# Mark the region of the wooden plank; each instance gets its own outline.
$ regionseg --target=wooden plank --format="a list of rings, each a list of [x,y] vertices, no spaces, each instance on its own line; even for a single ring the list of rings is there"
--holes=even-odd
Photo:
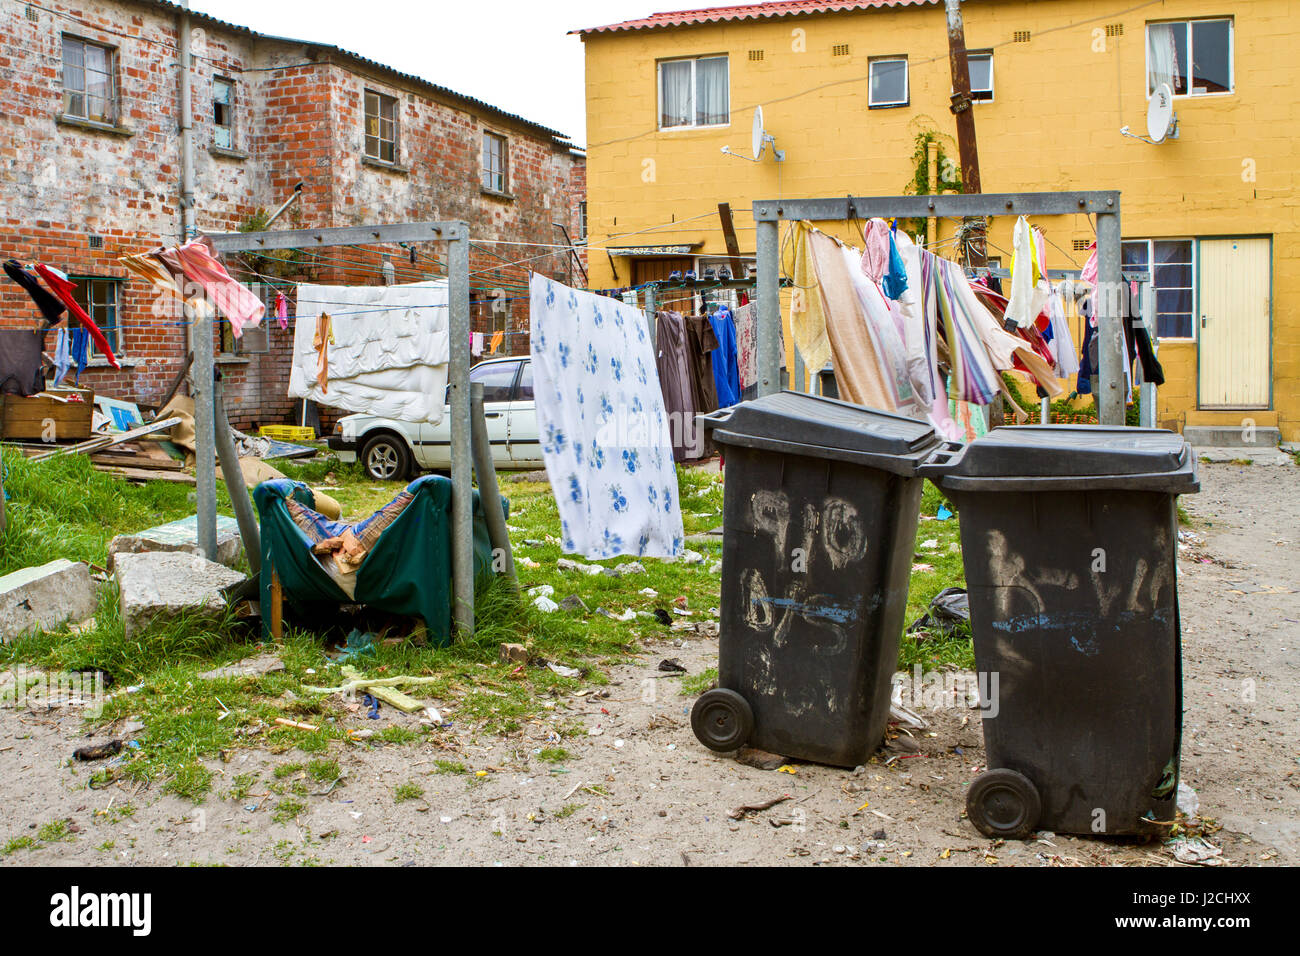
[[[194,357],[192,352],[187,352],[184,362],[173,381],[158,404],[160,410],[166,407],[174,396],[185,379],[192,365]]]
[[[277,573],[272,569],[270,592],[271,599],[270,618],[270,628],[272,637],[278,641],[282,639],[283,625],[283,592],[281,583]]]
[[[192,486],[196,485],[196,477],[179,472],[158,471],[135,468],[94,464],[94,470],[131,480],[156,481],[184,484]]]
[[[91,453],[90,457],[94,465],[99,465],[167,471],[182,471],[186,468],[184,462],[170,459],[158,459],[148,455],[141,454],[117,453],[105,451]]]
[[[101,436],[81,443],[34,457],[32,461],[39,461],[66,454],[79,453],[87,453],[107,447],[120,444],[160,431],[173,427],[183,420],[179,417],[173,417],[160,422],[154,422],[136,429],[118,434]]]
[[[734,279],[745,279],[744,265],[741,259],[741,254],[734,226],[731,209],[729,203],[723,202],[718,204],[718,211],[725,244],[731,261],[731,271]]]

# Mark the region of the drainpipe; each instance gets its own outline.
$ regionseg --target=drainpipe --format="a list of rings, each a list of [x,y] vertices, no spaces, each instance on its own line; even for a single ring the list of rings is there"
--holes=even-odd
[[[178,0],[186,12],[179,15],[178,46],[180,110],[181,194],[181,243],[188,241],[195,234],[194,166],[192,128],[191,51],[191,22],[188,12],[189,0]]]

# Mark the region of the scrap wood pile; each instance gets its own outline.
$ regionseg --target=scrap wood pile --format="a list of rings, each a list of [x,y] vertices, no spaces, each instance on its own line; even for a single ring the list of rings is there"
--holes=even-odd
[[[24,446],[24,453],[36,462],[73,454],[83,454],[88,456],[95,470],[133,481],[165,481],[192,485],[196,482],[193,476],[185,472],[186,462],[171,457],[152,437],[180,424],[181,418],[171,417],[123,432],[110,431],[99,433],[84,441],[51,449],[47,446]]]

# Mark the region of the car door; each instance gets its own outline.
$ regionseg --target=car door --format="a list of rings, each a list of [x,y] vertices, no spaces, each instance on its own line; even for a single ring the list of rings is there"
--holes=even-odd
[[[494,466],[509,467],[508,429],[512,395],[520,364],[519,360],[481,363],[470,370],[469,383],[482,382],[484,390],[484,411],[489,440],[492,446]],[[436,425],[424,423],[419,426],[416,448],[417,461],[423,469],[445,471],[451,468],[451,419],[450,408],[446,407],[442,421]]]
[[[509,448],[509,426],[515,385],[521,363],[517,361],[483,363],[474,367],[470,374],[470,383],[481,382],[483,386],[484,415],[486,422],[489,441],[492,447],[494,467],[507,468],[511,463]]]
[[[509,444],[510,458],[515,467],[526,468],[542,468],[543,464],[535,406],[532,364],[530,360],[525,360],[522,365],[514,400],[511,404],[509,427]]]

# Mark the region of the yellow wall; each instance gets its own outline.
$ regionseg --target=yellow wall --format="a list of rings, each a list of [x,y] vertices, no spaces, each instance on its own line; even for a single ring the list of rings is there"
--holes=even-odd
[[[995,101],[975,105],[983,191],[1120,189],[1124,238],[1273,235],[1273,413],[1249,413],[1260,425],[1280,424],[1287,440],[1300,440],[1300,202],[1295,171],[1300,130],[1300,70],[1292,0],[1157,0],[1133,11],[1134,0],[969,0],[964,5],[968,48],[994,48]],[[586,36],[589,235],[593,247],[611,243],[611,238],[676,221],[681,224],[612,241],[616,244],[702,242],[696,254],[726,254],[715,208],[720,200],[732,203],[742,252],[754,252],[753,200],[780,197],[900,194],[912,178],[915,133],[926,126],[955,137],[943,10],[943,4]],[[1234,16],[1235,93],[1177,100],[1181,138],[1156,147],[1120,136],[1120,126],[1146,131],[1145,23],[1156,19]],[[722,129],[657,131],[656,60],[713,53],[729,54],[731,125]],[[1195,343],[1166,340],[1160,351],[1168,382],[1160,394],[1159,420],[1179,426],[1196,411]],[[893,54],[909,56],[910,106],[885,110],[867,108],[868,57]],[[1049,247],[1048,267],[1075,268],[1087,258],[1071,242],[1094,236],[1087,216],[1036,219],[1058,249]],[[748,156],[752,108],[759,104],[787,162],[778,167],[768,154],[759,165],[721,154],[723,144]],[[617,259],[617,279],[604,253],[589,256],[592,288],[628,285],[628,259]],[[992,222],[990,255],[1009,249],[1012,217]],[[832,57],[833,43],[850,45],[850,56]],[[1105,37],[1108,24],[1123,24],[1123,36]],[[1013,43],[1013,32],[1028,30],[1029,43]],[[827,224],[826,231],[848,236],[846,227]],[[764,59],[751,62],[747,51],[760,49]]]

